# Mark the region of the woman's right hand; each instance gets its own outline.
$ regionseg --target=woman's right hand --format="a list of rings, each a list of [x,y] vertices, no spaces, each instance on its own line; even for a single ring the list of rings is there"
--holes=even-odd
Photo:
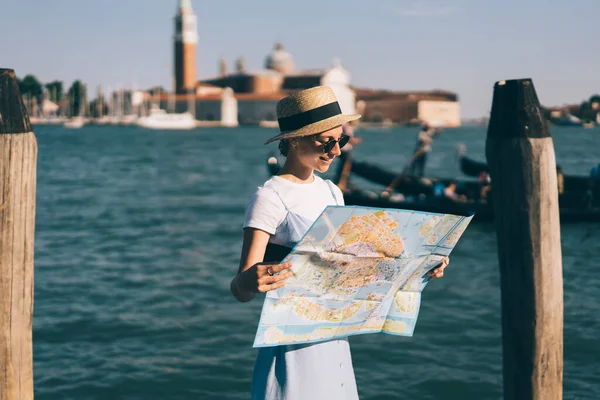
[[[263,293],[280,288],[285,285],[285,280],[294,275],[290,269],[293,265],[289,262],[281,264],[266,263],[260,262],[240,273],[237,277],[239,288],[246,292],[259,293]]]

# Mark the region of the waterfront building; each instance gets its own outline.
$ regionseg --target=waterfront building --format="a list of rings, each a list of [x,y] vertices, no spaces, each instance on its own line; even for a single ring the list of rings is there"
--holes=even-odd
[[[238,117],[240,124],[264,124],[275,123],[275,104],[282,98],[293,92],[321,85],[329,85],[335,92],[343,112],[350,114],[355,113],[356,101],[354,92],[350,85],[350,73],[343,68],[339,60],[334,60],[331,66],[323,69],[303,70],[296,70],[293,56],[285,50],[281,43],[277,43],[272,51],[266,57],[263,69],[247,71],[243,58],[238,58],[235,63],[234,72],[228,73],[224,59],[219,61],[219,75],[204,79],[199,83],[224,88],[232,88],[238,103]]]
[[[192,9],[191,0],[179,0],[179,5],[175,19],[174,48],[174,86],[173,90],[177,93],[188,93],[196,89],[197,78],[197,67],[196,63],[198,36],[197,23],[197,17]]]
[[[191,0],[179,0],[175,19],[174,48],[174,94],[167,95],[163,94],[154,99],[162,108],[172,112],[190,112],[205,125],[236,126],[240,124],[259,124],[265,126],[277,126],[275,111],[277,101],[293,92],[321,85],[329,85],[337,96],[342,112],[347,114],[362,113],[364,123],[390,123],[405,124],[425,121],[437,126],[455,127],[460,125],[460,105],[456,94],[444,91],[416,92],[395,92],[351,87],[351,76],[338,59],[333,60],[332,64],[327,68],[297,70],[293,56],[280,43],[276,43],[272,51],[266,56],[262,69],[248,70],[242,57],[235,60],[233,71],[229,73],[226,59],[218,59],[217,74],[198,81],[196,64],[198,35],[197,30],[197,18],[192,8]]]
[[[363,115],[361,122],[368,124],[415,124],[426,122],[433,126],[444,127],[457,127],[461,125],[460,106],[457,95],[451,92],[440,90],[407,92],[380,90],[361,88],[355,88],[357,99],[357,111]]]

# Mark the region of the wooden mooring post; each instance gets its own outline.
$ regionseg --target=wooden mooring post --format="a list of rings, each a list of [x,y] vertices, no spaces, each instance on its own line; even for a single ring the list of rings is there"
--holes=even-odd
[[[24,400],[33,399],[32,344],[33,280],[34,229],[35,225],[36,177],[37,143],[20,93],[17,79],[13,70],[0,68],[0,400]]]
[[[487,135],[486,152],[492,183],[501,280],[504,398],[514,400],[562,400],[563,364],[563,285],[556,163],[553,143],[531,79],[520,79],[496,82],[494,89],[493,102]]]

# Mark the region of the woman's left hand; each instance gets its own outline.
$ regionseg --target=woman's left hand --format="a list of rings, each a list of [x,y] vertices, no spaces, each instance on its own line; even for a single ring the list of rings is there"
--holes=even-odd
[[[448,257],[444,257],[440,265],[428,272],[427,275],[431,277],[432,279],[439,278],[443,277],[445,268],[447,267],[449,263],[449,259]]]

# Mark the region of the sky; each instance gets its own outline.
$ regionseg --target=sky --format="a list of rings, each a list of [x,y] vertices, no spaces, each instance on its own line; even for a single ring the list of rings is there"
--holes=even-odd
[[[198,19],[198,79],[217,74],[219,58],[224,57],[232,71],[236,57],[244,56],[248,70],[261,69],[275,42],[280,41],[294,58],[297,69],[326,68],[337,58],[350,73],[352,86],[396,90],[421,90],[442,89],[456,92],[461,102],[462,119],[488,116],[495,81],[532,77],[541,104],[549,106],[578,103],[600,91],[600,44],[597,26],[600,15],[600,0],[369,0],[252,0],[191,0]],[[19,77],[32,73],[43,82],[62,79],[67,89],[76,78],[87,83],[89,92],[95,92],[97,86],[148,88],[158,85],[172,88],[173,50],[172,40],[177,0],[1,0],[0,12],[0,68],[14,68]]]

